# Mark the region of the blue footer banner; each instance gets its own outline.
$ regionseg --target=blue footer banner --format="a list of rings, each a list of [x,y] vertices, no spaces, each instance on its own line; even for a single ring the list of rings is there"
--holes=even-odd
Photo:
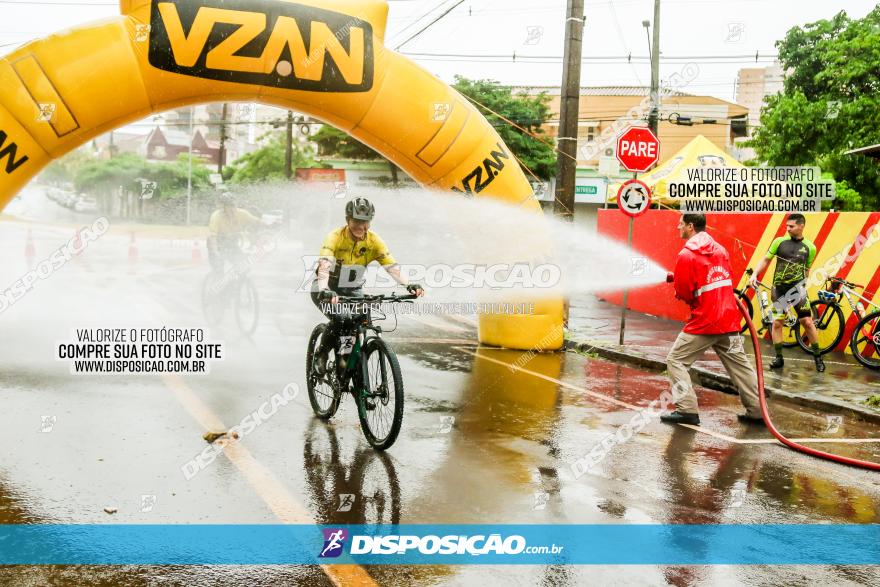
[[[880,525],[437,525],[323,526],[301,525],[0,525],[0,565],[170,565],[349,564],[372,565],[468,564],[589,565],[750,565],[795,564],[880,565]]]

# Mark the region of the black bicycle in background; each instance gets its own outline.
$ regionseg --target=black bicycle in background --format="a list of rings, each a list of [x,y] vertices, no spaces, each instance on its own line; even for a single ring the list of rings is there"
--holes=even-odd
[[[319,373],[315,365],[316,356],[328,324],[323,322],[314,328],[309,341],[306,362],[306,375],[309,398],[314,412],[319,419],[328,420],[334,416],[345,393],[351,394],[355,400],[363,433],[370,445],[379,450],[385,450],[392,446],[400,431],[403,419],[404,389],[402,374],[395,351],[381,338],[382,328],[373,323],[373,312],[380,314],[379,305],[410,302],[417,299],[416,295],[369,295],[356,297],[340,297],[338,306],[350,312],[340,328],[337,345],[330,352],[324,373]]]
[[[842,309],[842,303],[845,299],[858,322],[851,335],[849,342],[850,349],[858,362],[871,369],[880,369],[880,306],[855,291],[864,287],[837,277],[830,277],[826,282],[824,288],[818,292],[818,299],[811,304],[815,323],[821,338],[831,342],[831,348],[835,347],[843,337],[846,324]],[[867,307],[874,308],[872,312],[867,311]]]

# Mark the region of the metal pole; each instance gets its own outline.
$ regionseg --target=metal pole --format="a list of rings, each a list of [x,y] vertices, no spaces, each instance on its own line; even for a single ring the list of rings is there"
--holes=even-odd
[[[557,181],[554,205],[554,215],[566,221],[573,222],[577,162],[578,124],[579,115],[582,47],[584,20],[584,0],[568,0],[567,7],[566,33],[564,55],[564,68],[560,99],[560,123],[558,135]]]
[[[660,36],[660,0],[654,0],[653,39],[651,50],[651,97],[652,107],[649,116],[649,126],[655,135],[659,136],[658,133],[660,104],[659,81]]]
[[[191,209],[192,187],[192,159],[193,155],[192,151],[193,147],[194,118],[195,108],[191,106],[190,113],[190,119],[189,130],[190,138],[189,145],[188,168],[187,191],[186,220],[186,226],[190,225],[191,221]]]
[[[619,345],[623,346],[625,335],[626,317],[628,294],[628,289],[624,289],[623,295],[619,333]],[[631,249],[632,245],[633,235],[634,218],[630,217],[629,221],[627,241],[627,247]],[[638,173],[633,173],[633,179],[638,179]]]
[[[226,153],[225,145],[227,138],[227,130],[226,126],[228,111],[228,104],[223,102],[220,127],[220,144],[218,156],[218,161],[217,172],[222,174],[224,163],[225,165]]]
[[[286,137],[285,160],[285,175],[288,180],[290,180],[292,176],[292,157],[293,135],[293,111],[288,111],[286,126]]]
[[[628,294],[628,289],[624,289],[623,294],[623,298],[621,312],[621,316],[619,332],[619,345],[624,345],[626,321],[626,317]],[[632,247],[633,232],[634,218],[630,216],[627,241],[627,247]]]

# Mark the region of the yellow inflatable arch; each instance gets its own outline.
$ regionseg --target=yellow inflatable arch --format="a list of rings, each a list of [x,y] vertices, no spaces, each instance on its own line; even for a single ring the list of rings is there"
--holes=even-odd
[[[463,96],[406,58],[383,47],[389,5],[383,0],[120,0],[121,16],[67,30],[27,45],[0,60],[0,208],[46,165],[96,136],[157,112],[191,104],[222,101],[255,101],[307,113],[346,132],[383,154],[424,186],[460,192],[467,196],[494,197],[541,213],[528,182],[511,153],[487,120]],[[481,316],[479,334],[482,343],[521,349],[559,349],[562,344],[562,301],[536,300],[534,315]]]

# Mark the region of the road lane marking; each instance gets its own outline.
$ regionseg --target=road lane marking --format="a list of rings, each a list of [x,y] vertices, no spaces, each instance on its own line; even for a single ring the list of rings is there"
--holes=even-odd
[[[227,458],[242,474],[249,484],[279,520],[287,524],[296,524],[319,525],[308,512],[268,468],[264,467],[239,441],[224,447],[222,452]],[[228,429],[219,418],[177,374],[165,374],[160,377],[190,415],[207,431],[224,431]],[[318,565],[335,585],[342,587],[353,585],[373,586],[377,585],[362,566],[354,564],[348,565]]]
[[[472,350],[459,346],[453,348],[472,355],[480,359],[487,360],[556,384],[562,387],[588,395],[605,402],[634,411],[644,410],[648,406],[637,406],[576,385],[567,383],[558,379],[503,361],[479,354],[480,349]],[[706,435],[735,444],[781,444],[776,438],[757,439],[741,439],[733,437],[699,426],[684,424],[680,425]],[[801,443],[853,444],[874,443],[880,443],[880,438],[855,439],[851,438],[799,438],[801,439],[789,439]]]

